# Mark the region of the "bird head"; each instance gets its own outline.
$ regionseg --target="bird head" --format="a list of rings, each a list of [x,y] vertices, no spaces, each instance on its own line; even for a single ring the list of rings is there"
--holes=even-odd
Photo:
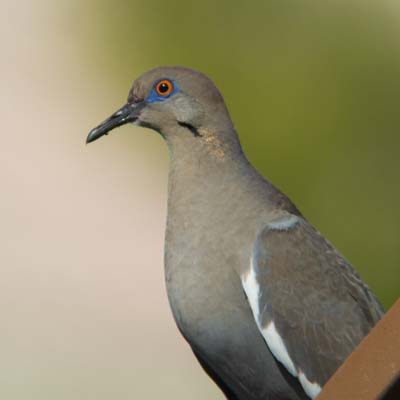
[[[149,128],[159,132],[167,141],[178,140],[190,137],[198,139],[199,143],[206,141],[211,142],[210,137],[223,143],[227,139],[221,140],[224,135],[231,136],[231,142],[236,136],[231,120],[223,99],[221,95],[211,80],[203,74],[188,68],[178,67],[159,67],[145,73],[135,81],[129,93],[127,103],[89,133],[87,143],[91,142],[108,133],[115,128],[128,123]]]

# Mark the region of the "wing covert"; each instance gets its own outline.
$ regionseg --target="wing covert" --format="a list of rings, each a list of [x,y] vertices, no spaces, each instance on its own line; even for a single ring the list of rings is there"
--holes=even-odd
[[[324,384],[381,317],[383,312],[379,303],[351,266],[322,235],[303,219],[292,214],[269,223],[259,234],[254,245],[252,257],[248,271],[242,277],[242,282],[259,329],[272,353],[278,361],[282,363],[290,373],[298,378],[308,396],[312,398],[316,397]]]

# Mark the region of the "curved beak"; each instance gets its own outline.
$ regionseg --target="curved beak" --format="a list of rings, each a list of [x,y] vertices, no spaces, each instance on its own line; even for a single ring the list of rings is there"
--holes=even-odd
[[[86,142],[87,143],[93,142],[102,136],[107,134],[115,128],[130,122],[134,122],[139,116],[141,110],[144,108],[145,104],[143,101],[139,103],[128,103],[126,104],[98,126],[90,131],[87,137]]]

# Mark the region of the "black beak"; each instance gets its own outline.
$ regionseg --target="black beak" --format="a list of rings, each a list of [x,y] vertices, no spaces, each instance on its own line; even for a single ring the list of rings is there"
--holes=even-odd
[[[104,135],[106,135],[113,129],[120,126],[130,122],[134,122],[139,116],[140,112],[145,105],[144,101],[139,103],[128,103],[121,108],[112,115],[98,126],[89,132],[88,137],[87,135],[86,143],[92,142]]]

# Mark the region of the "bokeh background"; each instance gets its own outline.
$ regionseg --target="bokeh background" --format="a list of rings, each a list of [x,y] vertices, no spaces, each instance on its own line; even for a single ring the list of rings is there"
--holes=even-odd
[[[146,70],[159,65],[187,65],[209,74],[224,94],[247,155],[260,171],[290,196],[306,216],[352,263],[388,308],[400,293],[400,156],[400,4],[397,0],[363,1],[213,1],[110,1],[44,0],[11,2],[2,0],[0,14],[1,67],[0,232],[1,247],[0,258],[0,398],[9,400],[36,399],[46,400],[157,399],[223,399],[221,394],[201,370],[175,327],[166,299],[162,264],[168,159],[166,147],[157,133],[134,127],[124,127],[91,145],[83,145],[88,131],[123,104],[133,79]]]

